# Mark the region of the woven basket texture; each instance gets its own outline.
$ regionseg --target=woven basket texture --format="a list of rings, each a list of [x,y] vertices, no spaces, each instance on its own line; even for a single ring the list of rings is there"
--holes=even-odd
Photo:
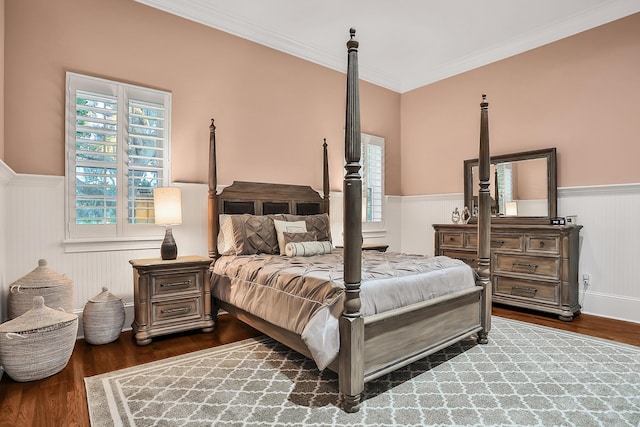
[[[125,321],[125,310],[124,305],[121,299],[109,292],[107,288],[103,287],[101,293],[89,299],[83,310],[83,328],[85,341],[91,344],[98,345],[110,343],[119,338],[122,329]]]
[[[46,378],[59,372],[66,367],[73,351],[77,335],[78,325],[78,315],[67,313],[47,307],[42,296],[33,297],[32,308],[22,315],[0,325],[0,363],[11,378],[19,382],[31,381]]]
[[[8,297],[8,314],[10,319],[14,319],[28,311],[32,306],[34,296],[43,296],[47,306],[56,309],[62,309],[69,313],[73,313],[73,283],[71,279],[54,271],[47,267],[47,261],[43,259],[38,261],[38,267],[13,283],[10,287],[10,291]]]

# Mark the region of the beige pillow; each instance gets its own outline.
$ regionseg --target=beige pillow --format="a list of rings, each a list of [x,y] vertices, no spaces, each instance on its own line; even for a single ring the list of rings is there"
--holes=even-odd
[[[305,221],[285,221],[273,220],[276,232],[277,240],[281,256],[285,254],[285,248],[284,233],[303,233],[307,232],[306,224]]]

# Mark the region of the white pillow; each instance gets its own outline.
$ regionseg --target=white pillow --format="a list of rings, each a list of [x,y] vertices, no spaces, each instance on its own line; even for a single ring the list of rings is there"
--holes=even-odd
[[[273,220],[276,231],[277,238],[279,246],[280,254],[285,256],[285,249],[284,232],[292,233],[296,233],[307,232],[306,223],[305,221],[287,221]]]
[[[332,249],[332,243],[328,241],[317,242],[319,241],[310,241],[308,242],[299,242],[297,243],[291,242],[286,245],[285,250],[286,256],[290,257],[297,256],[309,256],[327,254],[331,253]]]

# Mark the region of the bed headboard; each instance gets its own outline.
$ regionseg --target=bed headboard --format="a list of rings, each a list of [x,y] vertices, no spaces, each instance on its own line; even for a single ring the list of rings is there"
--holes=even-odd
[[[217,241],[220,214],[244,214],[261,215],[278,214],[311,215],[323,213],[329,213],[329,190],[328,167],[327,144],[325,139],[323,145],[323,196],[309,186],[237,181],[225,188],[218,194],[216,190],[217,185],[216,166],[216,141],[214,120],[212,118],[210,128],[210,153],[209,180],[208,251],[211,258],[217,258]]]

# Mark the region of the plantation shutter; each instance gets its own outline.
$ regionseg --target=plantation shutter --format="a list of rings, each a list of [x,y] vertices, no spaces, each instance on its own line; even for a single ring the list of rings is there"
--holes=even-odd
[[[364,179],[363,192],[363,200],[365,204],[363,207],[363,222],[372,223],[379,223],[383,221],[384,176],[384,138],[362,134],[363,152],[363,175]]]
[[[116,210],[117,204],[117,158],[118,154],[117,139],[117,98],[109,95],[89,92],[78,90],[76,94],[75,135],[75,209],[77,224],[115,224],[117,220]]]
[[[66,216],[67,226],[67,239],[94,239],[100,241],[104,238],[129,241],[148,236],[161,235],[162,230],[154,225],[153,188],[170,186],[170,93],[161,91],[73,73],[67,73],[67,167],[66,178],[67,200]]]

